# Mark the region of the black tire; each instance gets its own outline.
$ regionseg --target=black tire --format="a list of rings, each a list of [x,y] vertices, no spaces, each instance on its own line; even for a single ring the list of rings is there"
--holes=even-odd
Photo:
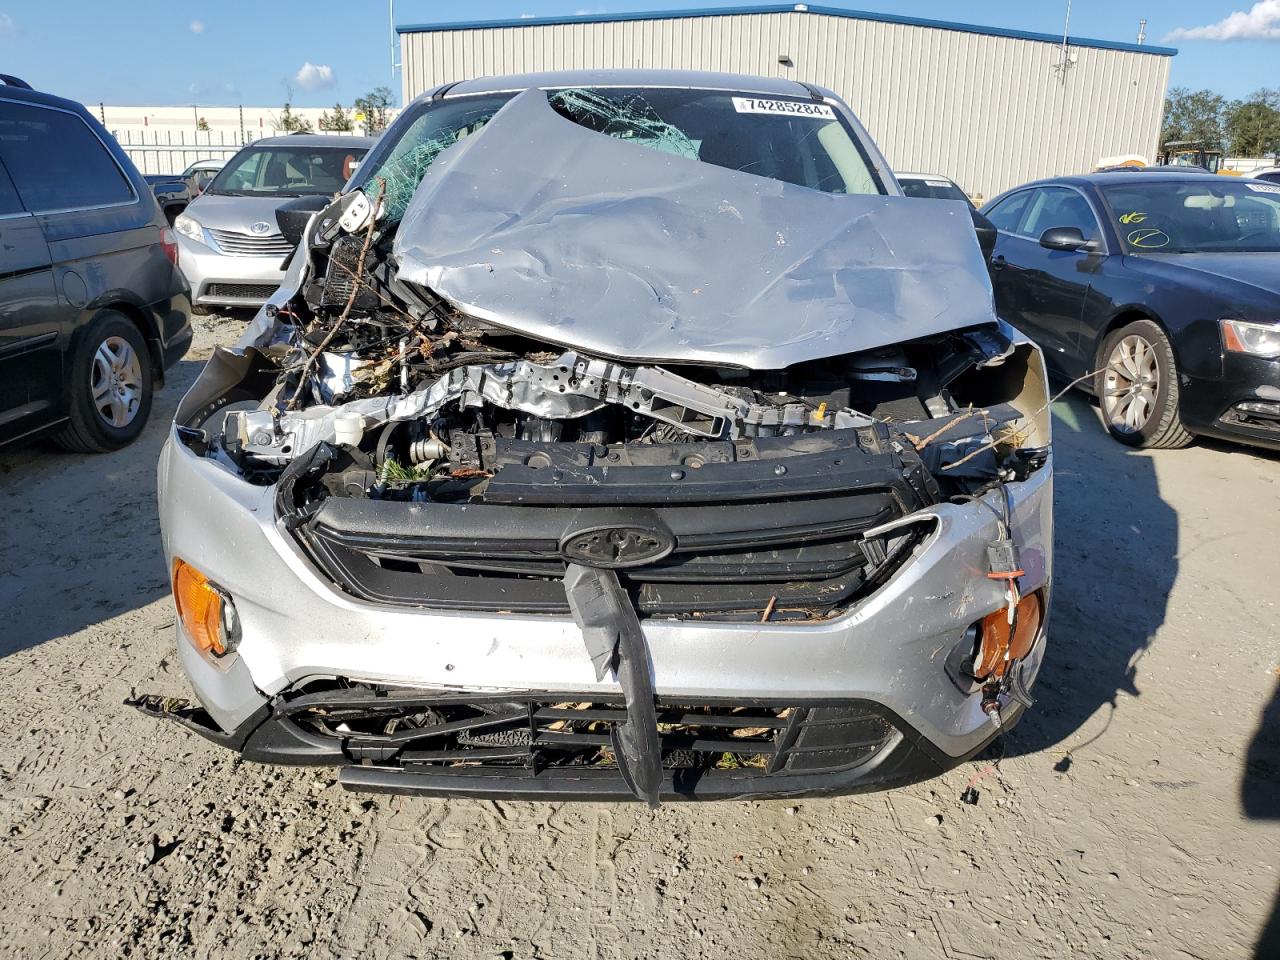
[[[199,304],[192,304],[192,314],[198,316],[207,316],[212,315],[215,311],[211,307]]]
[[[1135,321],[1113,331],[1104,340],[1097,358],[1095,388],[1107,429],[1116,440],[1129,446],[1152,449],[1182,448],[1193,442],[1195,437],[1184,428],[1179,415],[1179,385],[1176,361],[1170,344],[1162,329],[1152,321],[1143,319]]]
[[[153,378],[152,360],[145,340],[138,328],[124,315],[110,310],[101,312],[81,334],[69,367],[67,388],[69,421],[53,439],[66,450],[87,453],[107,452],[126,446],[139,436],[147,423],[152,406]],[[104,360],[106,356],[127,356],[120,344],[127,345],[137,363],[113,367]],[[94,384],[106,383],[106,397],[99,393],[107,413],[101,413],[94,399]],[[107,417],[118,413],[123,424],[108,422]],[[108,349],[101,358],[98,351],[104,347]]]

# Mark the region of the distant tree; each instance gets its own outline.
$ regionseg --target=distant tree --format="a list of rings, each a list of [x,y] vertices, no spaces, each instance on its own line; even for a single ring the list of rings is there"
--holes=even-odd
[[[1182,87],[1170,88],[1166,102],[1161,139],[1161,146],[1170,141],[1184,140],[1202,141],[1206,149],[1222,149],[1224,136],[1224,119],[1227,103],[1222,96],[1209,90],[1192,91]]]
[[[384,86],[380,86],[365,95],[356,99],[354,103],[354,108],[357,114],[363,114],[363,119],[358,120],[367,136],[381,132],[388,125],[393,98],[392,91]]]
[[[1260,158],[1275,155],[1280,149],[1280,90],[1263,88],[1257,91],[1245,100],[1232,102],[1226,109],[1224,127],[1230,153],[1235,156]]]
[[[318,123],[319,129],[323,131],[338,132],[346,132],[354,129],[351,115],[344,109],[340,103],[335,103],[332,112],[327,111],[320,116]]]
[[[288,133],[310,133],[313,129],[309,120],[293,112],[290,103],[286,102],[280,115],[274,119],[275,127]]]

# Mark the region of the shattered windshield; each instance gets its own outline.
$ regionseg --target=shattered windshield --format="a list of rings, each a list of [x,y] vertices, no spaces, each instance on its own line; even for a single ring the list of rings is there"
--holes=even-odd
[[[852,194],[879,194],[884,192],[866,156],[852,132],[831,106],[810,100],[765,98],[731,91],[660,88],[574,88],[550,92],[548,99],[557,113],[589,129],[648,148],[829,193]],[[397,122],[366,166],[362,185],[385,180],[383,203],[389,219],[399,220],[430,165],[442,150],[480,129],[515,93],[505,93],[426,102]]]
[[[481,128],[514,94],[502,94],[423,103],[403,128],[398,130],[403,120],[397,121],[375,150],[375,154],[360,171],[369,171],[359,186],[384,181],[383,205],[387,217],[394,222],[399,220],[430,165],[442,150]]]
[[[1101,189],[1111,208],[1116,229],[1132,253],[1251,252],[1280,252],[1280,185],[1251,182],[1232,182],[1209,176],[1205,180],[1132,182],[1106,186]]]

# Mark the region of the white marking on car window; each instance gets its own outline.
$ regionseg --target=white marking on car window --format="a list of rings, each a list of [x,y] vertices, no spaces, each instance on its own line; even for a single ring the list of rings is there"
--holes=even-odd
[[[741,113],[764,114],[801,117],[825,120],[836,120],[834,110],[826,104],[811,102],[739,97],[734,96],[732,100],[735,111]]]

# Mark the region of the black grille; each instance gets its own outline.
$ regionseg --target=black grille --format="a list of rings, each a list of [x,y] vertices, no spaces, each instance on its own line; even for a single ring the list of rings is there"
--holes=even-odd
[[[671,531],[676,545],[671,553],[650,563],[617,571],[639,614],[757,618],[770,606],[772,620],[819,618],[853,600],[908,550],[909,533],[892,556],[884,556],[862,539],[861,533],[898,515],[888,493],[817,498],[785,504],[696,505],[658,508],[648,512],[652,523]],[[595,511],[494,505],[412,504],[330,498],[301,533],[318,564],[350,594],[381,603],[479,610],[566,613],[569,609],[562,582],[566,568],[560,546],[567,532],[580,526],[607,525],[628,516],[606,508]],[[389,525],[408,530],[415,516],[420,534],[392,533]]]
[[[899,566],[929,529],[927,524],[909,524],[886,536],[867,538],[865,533],[933,501],[935,493],[919,459],[879,431],[867,429],[692,444],[529,443],[482,436],[477,446],[478,466],[492,474],[462,502],[376,499],[331,494],[348,488],[343,474],[329,475],[323,488],[299,478],[314,467],[296,461],[278,485],[277,509],[319,568],[347,593],[375,603],[435,608],[557,614],[570,612],[563,583],[568,557],[581,564],[616,564],[619,579],[640,616],[733,619],[811,619],[829,616],[874,589]],[[641,555],[595,556],[607,544]],[[351,482],[360,485],[368,475],[358,470]]]
[[[365,284],[359,284],[359,291],[352,302],[353,291],[357,289],[356,279],[364,245],[363,236],[347,235],[335,241],[330,252],[329,266],[324,279],[321,305],[329,307],[345,307],[349,301],[355,310],[371,310],[378,306],[379,299],[377,293]]]
[[[307,735],[338,743],[349,761],[407,768],[494,766],[533,775],[552,769],[617,769],[612,750],[611,727],[627,718],[621,702],[571,698],[559,700],[428,696],[373,691],[362,687],[305,694],[282,706],[278,719],[294,724]],[[664,769],[690,774],[774,777],[848,770],[870,760],[895,737],[895,727],[869,703],[854,701],[823,705],[658,702],[659,741]]]
[[[205,287],[205,296],[262,301],[268,299],[278,289],[276,284],[246,283],[211,282]]]

